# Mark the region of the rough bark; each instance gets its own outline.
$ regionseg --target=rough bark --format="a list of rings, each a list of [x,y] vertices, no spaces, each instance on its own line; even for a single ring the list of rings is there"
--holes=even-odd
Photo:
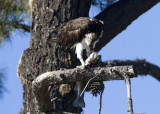
[[[108,7],[102,12],[98,15],[97,14],[96,18],[104,21],[105,25],[105,30],[103,36],[103,37],[96,46],[97,51],[98,51],[109,42],[117,35],[124,30],[136,19],[141,15],[147,11],[159,2],[160,0],[119,0],[119,1],[112,5]]]
[[[119,80],[124,80],[124,76],[130,76],[130,78],[132,78],[136,76],[134,72],[133,66],[116,66],[112,67],[101,67],[89,68],[81,69],[77,68],[71,69],[62,69],[55,71],[43,73],[33,80],[32,85],[33,83],[33,87],[37,92],[37,88],[42,88],[46,86],[55,85],[59,84],[72,83],[78,81],[87,81],[93,77],[95,76],[97,77],[93,79],[97,81],[102,81]]]
[[[82,70],[82,69],[75,68],[73,69],[63,69],[56,71],[49,72],[42,74],[33,80],[35,81],[31,82],[33,83],[33,91],[37,101],[37,105],[39,109],[45,112],[45,110],[46,110],[44,105],[46,104],[44,99],[46,99],[46,97],[48,94],[48,89],[47,89],[49,86],[68,83],[73,83],[77,81],[86,81],[86,82],[92,78],[95,77],[93,80],[98,81],[118,80],[124,80],[124,77],[132,78],[136,76],[134,72],[134,70],[132,66],[120,66],[116,67],[116,66],[114,67],[105,67],[87,68]]]
[[[36,100],[32,90],[32,82],[35,78],[41,74],[49,71],[53,71],[57,70],[61,68],[72,68],[76,67],[76,66],[81,63],[77,60],[74,49],[72,50],[62,47],[56,46],[56,45],[52,40],[57,34],[57,33],[61,27],[62,24],[67,21],[81,16],[83,17],[87,17],[88,15],[89,9],[91,2],[91,0],[34,0],[33,3],[33,7],[31,33],[31,38],[30,45],[29,49],[25,50],[22,55],[21,60],[19,64],[18,71],[23,87],[23,100],[24,100],[23,104],[24,106],[20,113],[21,114],[25,114],[30,111],[30,114],[38,114],[45,113],[47,114],[52,113],[59,114],[57,113],[67,112],[76,113],[81,111],[82,110],[76,108],[72,105],[76,97],[76,95],[73,90],[70,94],[64,97],[59,94],[58,89],[59,91],[59,86],[57,85],[53,86],[52,93],[56,93],[52,96],[58,97],[55,102],[52,103],[50,98],[49,97],[49,91],[47,96],[43,99],[45,111],[43,111],[39,110],[36,104]],[[75,84],[71,84],[72,87]],[[72,101],[69,104],[68,101]]]

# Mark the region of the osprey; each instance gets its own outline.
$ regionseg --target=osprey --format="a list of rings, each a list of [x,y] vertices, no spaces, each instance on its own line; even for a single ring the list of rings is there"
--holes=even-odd
[[[59,32],[56,39],[58,45],[65,46],[69,48],[71,48],[75,47],[76,49],[77,58],[80,60],[82,68],[86,65],[88,64],[86,63],[85,63],[82,56],[83,56],[83,49],[86,49],[88,57],[92,51],[93,52],[94,52],[95,46],[97,42],[98,42],[103,30],[104,26],[104,25],[103,21],[93,18],[84,17],[80,17],[80,18],[75,19],[68,22],[64,24],[62,28]]]
[[[75,19],[68,22],[64,24],[62,28],[59,32],[56,38],[57,44],[63,46],[70,48],[74,48],[75,46],[76,50],[77,58],[80,60],[81,64],[80,68],[84,68],[86,64],[87,65],[89,65],[91,63],[92,59],[97,58],[97,54],[94,51],[96,43],[98,43],[99,40],[103,31],[104,25],[103,21],[93,18],[84,17],[80,17],[80,18]],[[76,86],[77,93],[77,97],[73,104],[76,107],[85,107],[85,103],[83,98],[84,94],[82,96],[81,94],[84,87],[84,82],[80,81],[77,81]],[[83,56],[83,50],[86,49],[88,57],[84,63]]]

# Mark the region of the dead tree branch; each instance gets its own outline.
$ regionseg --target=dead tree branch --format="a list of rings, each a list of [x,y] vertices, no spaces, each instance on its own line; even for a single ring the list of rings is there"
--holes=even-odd
[[[103,89],[100,95],[100,101],[99,110],[99,114],[101,114],[102,104],[102,99],[103,91],[104,91]]]
[[[127,94],[128,106],[128,110],[129,114],[134,114],[133,109],[133,107],[131,95],[131,84],[130,79],[127,75],[125,78],[125,82],[127,87]]]
[[[131,78],[136,77],[135,73],[134,72],[133,66],[116,66],[112,67],[100,67],[92,68],[80,69],[76,68],[72,69],[63,69],[56,71],[48,72],[41,75],[36,78],[32,83],[33,91],[36,97],[37,102],[40,110],[43,111],[45,111],[45,107],[44,109],[46,103],[44,103],[46,97],[50,97],[46,94],[48,94],[47,90],[50,85],[69,83],[72,83],[78,81],[87,81],[95,76],[94,80],[99,81],[119,80],[124,80],[124,76],[128,76]]]
[[[128,60],[124,61],[120,60],[107,61],[103,62],[103,66],[118,66],[129,65],[133,65],[134,68],[138,76],[139,75],[146,75],[148,74],[152,76],[158,80],[160,81],[160,67],[157,66],[151,63],[150,63],[143,59],[142,60],[136,59],[138,60]]]

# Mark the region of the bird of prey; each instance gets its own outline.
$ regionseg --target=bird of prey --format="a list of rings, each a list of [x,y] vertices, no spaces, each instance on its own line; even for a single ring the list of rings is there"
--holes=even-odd
[[[96,42],[97,44],[102,33],[104,26],[104,25],[103,21],[93,18],[84,17],[80,17],[80,18],[75,19],[68,22],[64,24],[62,28],[58,33],[57,37],[56,38],[57,44],[60,45],[65,46],[69,48],[74,48],[75,46],[76,50],[77,58],[80,60],[82,69],[85,65],[87,65],[83,59],[83,50],[86,49],[88,57],[91,53],[92,51],[93,53],[95,48]]]
[[[96,43],[98,43],[103,31],[104,25],[103,21],[94,18],[84,17],[79,17],[79,18],[72,20],[64,24],[62,28],[58,33],[57,37],[56,38],[57,44],[63,46],[70,48],[74,48],[75,46],[76,50],[77,58],[80,60],[81,64],[80,68],[84,68],[86,65],[90,64],[91,58],[96,58],[97,56],[95,53],[95,47]],[[73,105],[76,107],[85,107],[85,103],[83,99],[83,94],[81,97],[80,95],[84,87],[84,82],[80,81],[77,81],[76,85],[77,93],[77,97]],[[86,49],[88,58],[85,62],[83,59],[83,50]],[[92,54],[91,55],[91,56],[88,55]]]

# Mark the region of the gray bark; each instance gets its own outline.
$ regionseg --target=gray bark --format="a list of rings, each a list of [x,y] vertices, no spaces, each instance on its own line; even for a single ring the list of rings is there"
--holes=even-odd
[[[86,82],[95,76],[97,76],[92,80],[97,81],[101,81],[118,80],[122,80],[127,79],[124,77],[132,78],[136,76],[134,72],[134,70],[132,66],[120,66],[116,67],[116,66],[114,67],[105,67],[87,68],[82,70],[82,69],[75,68],[73,69],[66,69],[55,71],[49,72],[42,74],[33,80],[32,84],[33,88],[33,91],[37,101],[37,105],[39,108],[41,110],[45,112],[46,110],[45,103],[46,105],[44,98],[45,100],[48,94],[47,93],[48,89],[47,88],[52,85],[64,84],[69,83],[73,83],[77,81],[81,81]]]
[[[23,97],[24,103],[23,101],[24,108],[20,111],[21,114],[29,112],[32,114],[41,114],[42,112],[43,111],[39,110],[36,104],[36,100],[32,90],[32,82],[36,77],[45,72],[57,70],[61,68],[73,68],[80,64],[79,60],[77,60],[74,50],[67,49],[63,47],[56,46],[56,44],[51,40],[55,38],[55,37],[60,28],[63,23],[81,16],[83,17],[87,17],[88,15],[89,10],[91,2],[91,0],[34,0],[33,2],[33,6],[31,33],[31,39],[29,49],[25,50],[22,55],[21,60],[19,64],[18,71],[23,87]],[[57,113],[66,112],[76,113],[81,111],[82,110],[76,108],[72,105],[76,97],[76,95],[72,89],[72,91],[69,95],[64,97],[59,94],[58,93],[59,86],[54,86],[52,90],[53,96],[54,97],[55,96],[59,98],[53,103],[51,103],[50,99],[47,95],[45,98],[42,102],[47,103],[43,106],[46,110],[42,113],[48,113],[46,114],[53,112]],[[70,105],[67,101],[71,101]],[[75,84],[71,84],[72,87]]]

